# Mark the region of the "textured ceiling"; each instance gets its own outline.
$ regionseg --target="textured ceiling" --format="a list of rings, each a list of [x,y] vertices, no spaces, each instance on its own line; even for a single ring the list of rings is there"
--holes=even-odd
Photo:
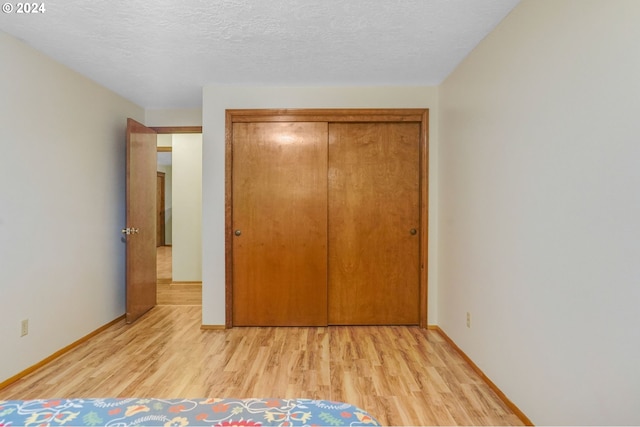
[[[73,69],[146,108],[181,108],[201,106],[202,87],[209,84],[320,85],[438,85],[456,66],[508,13],[519,0],[172,0],[45,0],[45,13],[27,15],[0,13],[0,30],[16,37]]]

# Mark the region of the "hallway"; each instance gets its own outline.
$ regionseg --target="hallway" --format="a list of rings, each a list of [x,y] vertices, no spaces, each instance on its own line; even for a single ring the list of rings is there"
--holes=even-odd
[[[202,305],[202,286],[201,282],[173,282],[172,273],[172,246],[161,246],[157,248],[157,305]]]

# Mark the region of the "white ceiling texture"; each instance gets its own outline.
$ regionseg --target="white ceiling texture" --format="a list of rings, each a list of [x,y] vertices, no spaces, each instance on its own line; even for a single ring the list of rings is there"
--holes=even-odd
[[[438,85],[457,65],[509,12],[519,0],[82,0],[44,0],[44,12],[34,14],[0,13],[0,30],[20,39],[38,50],[145,108],[201,108],[202,87],[209,84],[278,85],[350,85]],[[7,60],[0,55],[0,62]]]

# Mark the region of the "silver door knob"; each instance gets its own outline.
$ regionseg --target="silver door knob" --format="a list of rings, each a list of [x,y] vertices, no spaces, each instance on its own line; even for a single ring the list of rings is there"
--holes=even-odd
[[[416,235],[417,233],[417,229],[413,228],[410,230],[410,234],[412,235]]]
[[[241,230],[235,230],[234,234],[237,236],[240,236],[242,234]]]

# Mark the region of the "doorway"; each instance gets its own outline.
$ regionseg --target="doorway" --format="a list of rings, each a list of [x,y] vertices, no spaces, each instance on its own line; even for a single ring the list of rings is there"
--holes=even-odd
[[[162,179],[165,189],[157,195],[158,212],[157,217],[157,301],[158,305],[202,305],[202,296],[200,240],[192,238],[201,235],[199,215],[193,217],[193,212],[201,210],[201,170],[196,166],[201,164],[201,148],[202,138],[201,127],[176,127],[160,128],[156,127],[152,128],[158,133],[157,162],[157,172],[164,177],[158,179],[159,186]]]
[[[172,160],[172,147],[166,143],[171,142],[170,135],[162,135],[158,137],[157,158],[157,213],[156,217],[157,221],[157,281],[159,286],[170,285],[173,279],[172,272],[172,237],[173,233],[172,224],[172,177],[173,173]],[[162,294],[159,288],[158,295]]]

